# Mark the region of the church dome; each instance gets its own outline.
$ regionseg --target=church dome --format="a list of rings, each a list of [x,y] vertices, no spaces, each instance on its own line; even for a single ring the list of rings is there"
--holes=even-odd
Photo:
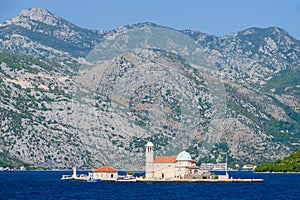
[[[179,153],[176,159],[178,161],[188,161],[192,160],[191,157],[191,156],[188,152],[184,151],[180,152],[182,153]]]
[[[154,147],[154,144],[153,143],[149,141],[146,145],[146,147]]]

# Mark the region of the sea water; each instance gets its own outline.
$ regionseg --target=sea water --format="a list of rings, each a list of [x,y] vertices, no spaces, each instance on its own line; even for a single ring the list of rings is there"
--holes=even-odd
[[[128,200],[133,199],[200,199],[300,199],[300,174],[276,174],[268,173],[264,174],[249,172],[230,172],[229,175],[235,178],[263,178],[265,182],[252,182],[248,183],[238,182],[197,182],[193,183],[181,182],[154,182],[150,183],[140,182],[129,182],[125,183],[115,182],[98,182],[94,183],[83,181],[62,181],[60,179],[63,174],[71,174],[71,172],[53,171],[4,171],[0,173],[0,199],[54,199],[124,199]]]

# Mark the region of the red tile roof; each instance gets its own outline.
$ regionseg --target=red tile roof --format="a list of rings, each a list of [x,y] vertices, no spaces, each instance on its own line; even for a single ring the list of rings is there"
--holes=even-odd
[[[117,170],[110,166],[103,166],[97,169],[93,170],[93,172],[119,172]]]
[[[159,157],[155,157],[154,162],[157,163],[175,163],[176,161],[177,156],[161,156]]]
[[[194,165],[192,165],[187,168],[191,169],[199,169],[201,167]]]
[[[194,160],[191,160],[192,163],[196,163],[198,161]]]

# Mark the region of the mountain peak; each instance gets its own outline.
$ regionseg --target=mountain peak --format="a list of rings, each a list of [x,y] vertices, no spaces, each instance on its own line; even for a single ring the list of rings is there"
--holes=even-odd
[[[150,22],[140,22],[142,23],[133,24],[125,25],[111,31],[111,34],[123,32],[129,30],[140,28],[151,27],[155,27],[166,28],[170,29],[172,28],[161,26],[160,25]]]
[[[240,31],[241,34],[246,35],[253,34],[257,34],[257,32],[260,32],[266,34],[281,34],[288,35],[288,33],[283,29],[279,27],[270,27],[264,28],[253,27],[246,29],[242,31]]]
[[[18,15],[11,19],[3,23],[1,26],[4,26],[12,24],[28,27],[28,23],[30,24],[31,22],[29,21],[36,21],[41,22],[48,25],[55,26],[58,24],[59,18],[59,17],[51,13],[47,10],[42,8],[29,8],[31,9],[22,10]]]
[[[31,8],[27,10],[22,10],[20,14],[18,16],[22,18],[28,18],[28,19],[37,21],[42,22],[49,25],[53,25],[53,26],[57,25],[58,17],[51,13],[47,10],[42,8]]]

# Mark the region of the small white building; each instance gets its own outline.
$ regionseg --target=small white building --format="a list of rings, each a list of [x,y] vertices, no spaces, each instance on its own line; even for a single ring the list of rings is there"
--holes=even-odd
[[[215,163],[217,164],[209,163],[203,163],[200,165],[200,169],[203,170],[209,170],[207,171],[213,170],[226,171],[227,169],[227,163]]]
[[[211,163],[201,163],[200,168],[202,170],[209,170],[207,171],[212,170],[213,170],[215,166],[215,164]]]
[[[256,167],[252,164],[247,164],[243,165],[242,169],[245,170],[254,170],[255,168]]]
[[[213,170],[217,170],[226,171],[227,169],[227,163],[216,163]]]
[[[115,181],[118,177],[118,171],[112,167],[110,166],[103,166],[99,168],[92,171],[93,172],[88,175],[92,178],[91,179],[97,180],[110,181]]]

